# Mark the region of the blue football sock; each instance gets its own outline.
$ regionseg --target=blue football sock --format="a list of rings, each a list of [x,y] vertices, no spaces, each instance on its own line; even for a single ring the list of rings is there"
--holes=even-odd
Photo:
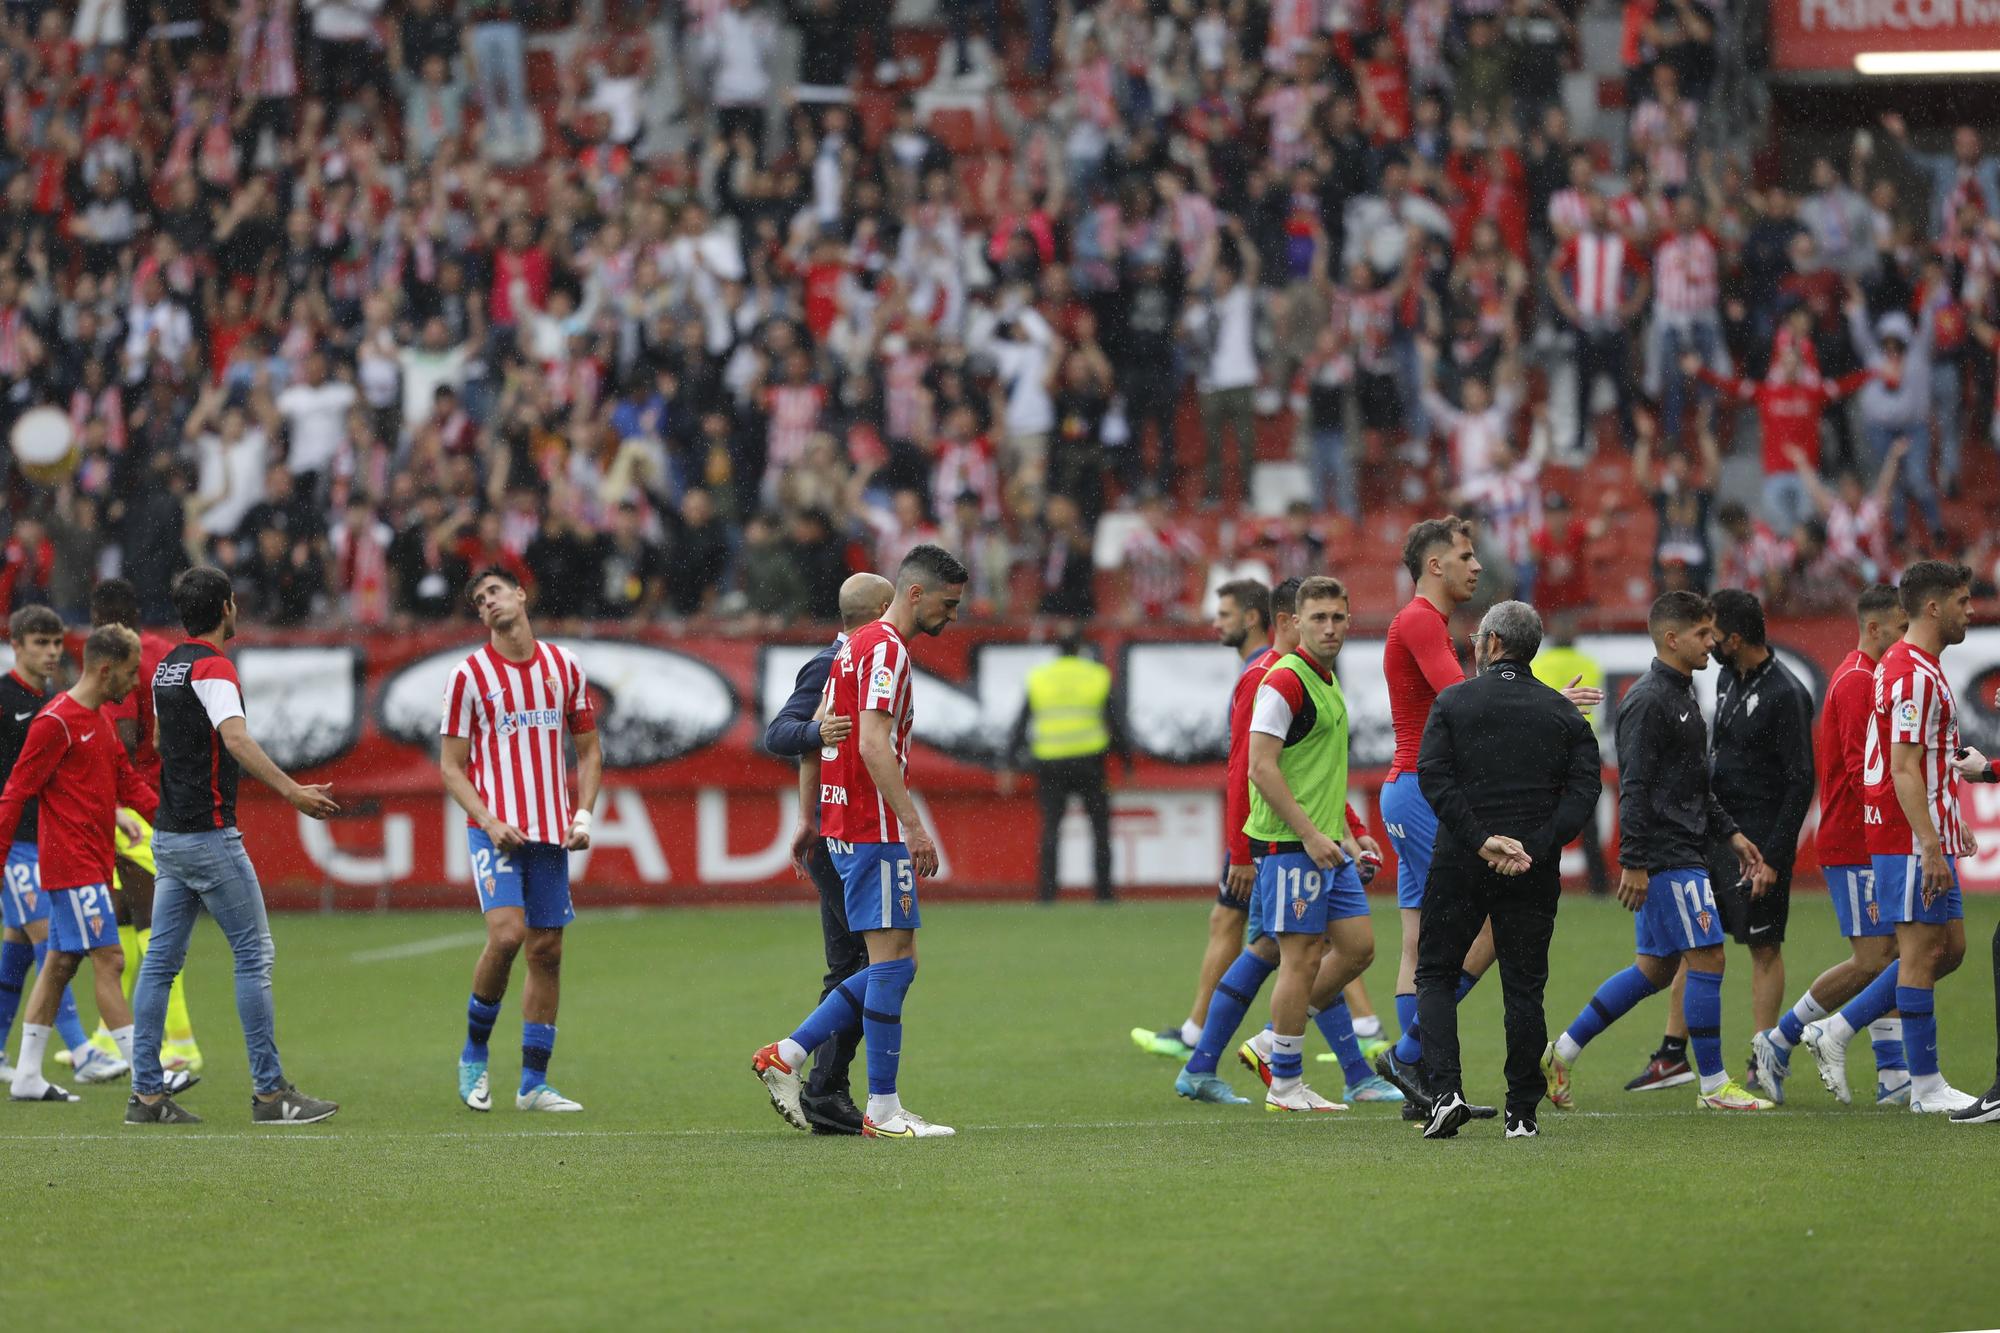
[[[1909,1075],[1904,1046],[1904,1030],[1900,1017],[1879,1019],[1870,1025],[1871,1044],[1875,1055],[1879,1082],[1893,1087],[1905,1080]]]
[[[827,995],[792,1035],[792,1040],[809,1053],[825,1042],[835,1036],[862,1028],[864,1002],[870,968],[865,967],[843,981]]]
[[[1796,1046],[1801,1042],[1805,1024],[1793,1010],[1787,1010],[1780,1018],[1776,1028],[1791,1046]]]
[[[1900,1012],[1902,1020],[1904,1053],[1910,1075],[1913,1079],[1937,1075],[1939,1071],[1936,1021],[1934,1011],[1934,990],[1929,987],[1897,986],[1895,993],[1895,1006]]]
[[[1479,977],[1461,970],[1461,976],[1456,988],[1454,1002],[1458,1003],[1462,1001],[1478,983]]]
[[[1274,1085],[1280,1082],[1301,1079],[1303,1075],[1303,1035],[1281,1036],[1274,1032],[1273,1037],[1270,1070]]]
[[[1884,1016],[1896,1007],[1896,993],[1899,988],[1900,960],[1894,962],[1859,994],[1839,1011],[1839,1015],[1854,1033],[1862,1032],[1875,1020]],[[1906,1024],[1905,1035],[1907,1041],[1908,1031]]]
[[[1722,1050],[1721,1022],[1722,1010],[1721,991],[1723,978],[1721,973],[1704,971],[1689,967],[1686,972],[1684,1008],[1690,1047],[1697,1070],[1705,1079],[1726,1073]]]
[[[555,1042],[556,1030],[555,1025],[524,1022],[522,1042],[523,1067],[519,1092],[524,1095],[547,1082],[547,1070]]]
[[[1394,1057],[1400,1063],[1415,1064],[1420,1061],[1422,1052],[1420,1032],[1417,1014],[1417,998],[1414,993],[1406,994],[1399,993],[1394,997],[1399,1026],[1401,1033],[1394,1049]]]
[[[36,952],[32,945],[21,941],[0,941],[0,1049],[4,1049],[6,1040],[22,999],[28,974],[37,960]]]
[[[1617,1019],[1658,990],[1634,965],[1614,975],[1602,984],[1584,1008],[1566,1029],[1566,1033],[1580,1048],[1585,1046]]]
[[[896,1094],[902,1040],[902,1013],[905,997],[914,979],[916,964],[914,959],[897,959],[872,964],[868,970],[862,1021],[865,1042],[870,1097]]]
[[[1351,1085],[1371,1077],[1372,1071],[1363,1056],[1355,1034],[1349,1009],[1344,1000],[1336,1000],[1334,1004],[1317,1012],[1314,1021],[1340,1063],[1346,1082]]]
[[[1216,1071],[1221,1054],[1230,1044],[1245,1014],[1264,983],[1275,969],[1275,964],[1265,962],[1247,948],[1220,978],[1211,1000],[1201,1039],[1185,1068],[1192,1074],[1211,1074]]]
[[[500,1002],[483,1000],[476,992],[469,995],[468,1010],[468,1034],[460,1060],[467,1062],[486,1062],[489,1057],[489,1040],[500,1010]]]

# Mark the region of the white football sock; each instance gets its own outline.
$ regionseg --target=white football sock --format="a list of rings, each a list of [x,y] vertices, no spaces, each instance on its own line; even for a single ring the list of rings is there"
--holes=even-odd
[[[1711,1075],[1705,1074],[1700,1076],[1700,1084],[1701,1092],[1705,1095],[1713,1093],[1725,1085],[1729,1079],[1726,1072]]]
[[[1555,1041],[1555,1051],[1557,1056],[1567,1064],[1575,1062],[1580,1056],[1582,1048],[1566,1030]]]
[[[112,1031],[111,1035],[122,1057],[129,1066],[133,1060],[134,1038],[134,1026],[130,1024]]]
[[[1855,1035],[1855,1031],[1842,1013],[1836,1012],[1827,1017],[1822,1025],[1830,1040],[1838,1046],[1845,1047]]]
[[[44,1050],[52,1030],[49,1026],[23,1022],[20,1059],[13,1085],[15,1095],[37,1095],[47,1086],[42,1070]]]
[[[1379,1016],[1353,1017],[1352,1024],[1356,1037],[1362,1039],[1374,1039],[1380,1037],[1382,1030],[1382,1024]]]
[[[1817,1023],[1826,1016],[1826,1006],[1812,998],[1812,991],[1806,991],[1792,1007],[1792,1017],[1803,1023]],[[1784,1027],[1774,1027],[1770,1032],[1770,1042],[1781,1051],[1790,1051],[1792,1045],[1784,1033]]]
[[[1181,1026],[1179,1033],[1182,1043],[1192,1049],[1198,1047],[1203,1031],[1203,1025],[1190,1016]]]
[[[803,1068],[810,1053],[790,1037],[784,1037],[777,1044],[779,1057],[796,1073]]]
[[[1919,1100],[1942,1092],[1948,1086],[1941,1073],[1920,1075],[1912,1074],[1912,1095]]]
[[[1287,1055],[1302,1060],[1304,1037],[1302,1033],[1297,1035],[1280,1035],[1268,1030],[1263,1035],[1269,1037],[1270,1048],[1267,1058],[1275,1064],[1280,1056]],[[1282,1078],[1274,1076],[1270,1086],[1272,1093],[1282,1095],[1294,1092],[1299,1088],[1303,1080],[1301,1075]]]
[[[869,1120],[878,1125],[885,1123],[902,1111],[898,1093],[878,1095],[871,1092],[867,1098],[866,1115]]]

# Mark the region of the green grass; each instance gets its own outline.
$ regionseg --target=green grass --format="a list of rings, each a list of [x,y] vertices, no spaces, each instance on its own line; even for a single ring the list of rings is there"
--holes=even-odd
[[[475,1116],[454,1102],[453,1068],[474,947],[468,914],[279,918],[276,990],[287,1070],[307,1091],[342,1101],[339,1118],[311,1130],[253,1130],[222,940],[204,925],[190,973],[207,1080],[186,1099],[207,1123],[187,1131],[123,1129],[121,1092],[96,1088],[76,1107],[0,1105],[0,1222],[9,1234],[7,1308],[124,1327],[171,1314],[197,1326],[231,1318],[319,1327],[893,1326],[1240,1327],[1335,1316],[1405,1327],[1678,1326],[1716,1318],[1766,1329],[1989,1325],[2000,1307],[1993,1200],[2000,1131],[1831,1102],[1801,1062],[1789,1108],[1767,1116],[1697,1113],[1690,1090],[1634,1097],[1619,1090],[1658,1036],[1664,1004],[1653,1000],[1594,1044],[1579,1068],[1580,1115],[1545,1114],[1539,1141],[1506,1143],[1491,1123],[1434,1145],[1378,1106],[1309,1122],[1176,1100],[1171,1062],[1135,1053],[1127,1029],[1182,1017],[1207,907],[1193,900],[1100,908],[955,905],[934,894],[909,1013],[903,1087],[912,1106],[961,1130],[952,1142],[893,1144],[799,1136],[779,1122],[747,1070],[750,1051],[792,1027],[817,993],[817,918],[797,908],[588,915],[570,937],[556,1082],[589,1107],[582,1117]],[[1939,992],[1945,1070],[1963,1087],[1983,1090],[1991,1073],[1993,1019],[1984,952],[2000,903],[1973,901],[1970,965]],[[1602,976],[1630,960],[1631,918],[1614,905],[1570,900],[1559,922],[1548,1012],[1559,1029]],[[1498,988],[1489,981],[1465,1005],[1470,1091],[1490,1101],[1500,1094]],[[1842,951],[1823,897],[1796,904],[1790,993]],[[1733,950],[1725,1005],[1732,1067],[1748,1045],[1747,957]],[[1374,994],[1388,1006],[1395,913],[1379,904]],[[442,937],[439,951],[370,961],[370,952]],[[511,1047],[496,1040],[496,1085],[512,1083]],[[1856,1043],[1856,1083],[1868,1081],[1866,1043]],[[497,1037],[519,1032],[512,1003]]]

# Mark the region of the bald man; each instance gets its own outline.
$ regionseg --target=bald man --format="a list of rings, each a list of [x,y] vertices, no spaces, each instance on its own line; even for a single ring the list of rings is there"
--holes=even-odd
[[[799,670],[791,697],[766,727],[764,746],[774,756],[796,760],[816,749],[839,744],[853,728],[852,718],[814,719],[830,669],[849,632],[883,616],[895,596],[893,582],[875,573],[855,573],[844,582],[838,595],[843,631]],[[818,833],[817,802],[801,792],[798,824],[792,844],[793,864],[819,890],[827,971],[823,981],[822,1000],[840,983],[869,965],[865,942],[847,926],[844,885]],[[860,1134],[863,1118],[851,1098],[848,1073],[860,1035],[858,1030],[829,1040],[814,1052],[811,1074],[801,1097],[802,1107],[816,1134]]]

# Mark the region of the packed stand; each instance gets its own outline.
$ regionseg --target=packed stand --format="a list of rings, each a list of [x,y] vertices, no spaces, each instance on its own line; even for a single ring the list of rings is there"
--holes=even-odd
[[[462,618],[468,574],[497,562],[532,583],[544,617],[776,627],[834,617],[841,578],[937,539],[966,557],[977,615],[1083,617],[1191,618],[1206,579],[1315,572],[1376,513],[1444,503],[1477,517],[1493,586],[1587,608],[1607,511],[1545,473],[1598,455],[1592,395],[1608,379],[1634,469],[1624,497],[1655,496],[1659,582],[1748,581],[1813,607],[1947,530],[1939,515],[1991,404],[1995,166],[1969,138],[1944,162],[1913,152],[1895,121],[1803,195],[1747,189],[1740,170],[1703,147],[1702,92],[1715,67],[1713,16],[1699,0],[1634,0],[1624,14],[1632,103],[1626,143],[1576,142],[1562,100],[1580,15],[1556,0],[1121,0],[942,4],[943,35],[895,30],[882,2],[721,0],[569,18],[508,0],[256,0],[124,10],[114,0],[63,13],[10,5],[0,236],[0,424],[38,448],[11,458],[4,594],[81,618],[92,578],[122,568],[159,620],[172,574],[199,559],[229,570],[249,618],[272,626],[381,625]],[[1732,404],[1761,419],[1766,483],[1752,505],[1717,503],[1717,435],[1738,436]]]

